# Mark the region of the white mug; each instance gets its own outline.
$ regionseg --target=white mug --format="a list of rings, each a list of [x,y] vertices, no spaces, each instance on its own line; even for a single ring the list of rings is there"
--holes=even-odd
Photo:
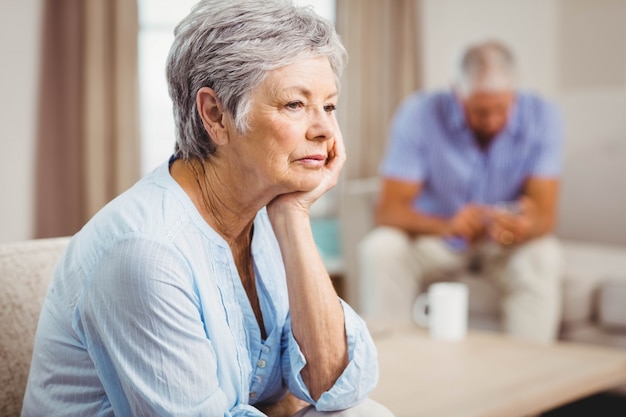
[[[429,329],[430,336],[435,339],[456,341],[463,339],[467,333],[468,307],[468,289],[466,284],[455,282],[438,282],[430,285],[428,292],[419,295],[414,305],[413,312],[413,317],[416,323]],[[428,313],[425,311],[428,307]]]

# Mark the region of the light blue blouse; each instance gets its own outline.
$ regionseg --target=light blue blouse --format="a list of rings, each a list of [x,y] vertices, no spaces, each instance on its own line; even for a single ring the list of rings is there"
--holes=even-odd
[[[291,331],[285,273],[279,248],[266,212],[261,209],[255,220],[252,246],[258,293],[267,332],[264,342],[240,279],[228,245],[202,218],[184,191],[171,177],[167,162],[103,208],[71,241],[66,252],[57,265],[40,317],[22,416],[264,416],[249,404],[278,400],[288,388],[294,395],[316,405],[317,410],[336,410],[350,407],[365,398],[377,382],[378,370],[376,350],[364,323],[348,305],[342,302],[349,348],[349,364],[334,386],[315,403],[304,384],[300,373],[306,361]]]

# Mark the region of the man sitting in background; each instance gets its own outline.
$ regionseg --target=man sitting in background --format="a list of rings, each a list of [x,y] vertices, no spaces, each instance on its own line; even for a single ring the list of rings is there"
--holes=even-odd
[[[413,303],[421,287],[437,277],[468,268],[480,272],[501,288],[502,296],[503,329],[509,334],[526,339],[549,341],[556,337],[560,315],[560,278],[562,262],[559,244],[551,234],[556,222],[556,216],[563,135],[561,122],[556,108],[538,96],[515,90],[514,57],[505,46],[497,42],[486,42],[468,48],[462,57],[458,81],[452,91],[413,94],[399,108],[392,123],[390,142],[381,167],[383,184],[376,212],[377,227],[359,245],[359,261],[363,315],[371,318],[406,321],[410,320]]]

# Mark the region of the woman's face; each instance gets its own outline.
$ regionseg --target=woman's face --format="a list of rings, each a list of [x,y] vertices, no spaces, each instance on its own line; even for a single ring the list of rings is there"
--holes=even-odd
[[[302,60],[296,63],[271,71],[263,82],[253,91],[249,116],[249,130],[243,135],[238,134],[233,125],[229,126],[230,147],[238,161],[237,167],[244,175],[244,180],[253,182],[260,187],[265,187],[278,194],[296,191],[310,191],[320,183],[323,173],[323,168],[339,133],[334,110],[337,102],[338,93],[333,72],[327,58],[323,57],[317,57]]]

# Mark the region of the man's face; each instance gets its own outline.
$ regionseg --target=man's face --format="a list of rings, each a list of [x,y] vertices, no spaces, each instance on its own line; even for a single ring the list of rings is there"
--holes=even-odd
[[[507,122],[511,108],[514,102],[514,92],[507,90],[505,91],[481,91],[473,92],[462,100],[467,122],[470,128],[480,140],[490,140],[504,128]]]

